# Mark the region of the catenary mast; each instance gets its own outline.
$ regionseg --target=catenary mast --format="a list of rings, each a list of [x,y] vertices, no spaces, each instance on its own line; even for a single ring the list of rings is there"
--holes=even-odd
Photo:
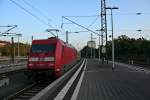
[[[106,0],[101,0],[101,30],[100,28],[101,32],[101,46],[102,60],[102,64],[104,62],[104,58],[106,58],[108,64],[108,59],[107,50],[107,23],[106,12],[106,8],[105,10],[106,6]],[[102,49],[106,48],[105,50]],[[106,52],[103,52],[104,51]]]

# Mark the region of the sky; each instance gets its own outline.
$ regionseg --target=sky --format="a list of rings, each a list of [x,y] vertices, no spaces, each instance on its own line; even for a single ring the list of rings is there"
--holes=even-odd
[[[62,16],[90,16],[88,17],[66,17],[69,19],[92,30],[94,31],[100,29],[101,23],[100,16],[96,16],[99,15],[101,10],[100,7],[101,6],[100,2],[102,1],[98,0],[0,0],[0,26],[13,25],[18,25],[18,27],[10,31],[10,32],[15,33],[21,33],[22,35],[21,39],[19,40],[25,43],[31,43],[31,37],[34,36],[34,39],[45,39],[52,36],[52,35],[44,30],[49,29],[58,29],[62,30],[58,34],[61,39],[65,41],[65,32],[68,31],[70,32],[69,37],[69,42],[73,45],[78,49],[80,49],[88,43],[86,42],[90,40],[91,33],[89,32],[79,32],[80,31],[86,31],[86,30],[74,24],[72,24],[68,21],[64,19],[62,19]],[[106,0],[106,6],[116,6],[120,8],[117,10],[113,10],[114,28],[114,36],[115,38],[119,36],[120,35],[126,35],[130,37],[138,38],[142,36],[146,38],[146,39],[150,39],[150,4],[150,0]],[[107,11],[107,15],[108,35],[111,35],[110,11]],[[10,41],[10,37],[2,37],[1,35],[0,40],[5,40]],[[5,32],[8,28],[4,27],[0,27],[0,32]],[[98,36],[93,34],[93,38],[95,38],[95,40],[98,44]],[[136,15],[136,13],[143,13],[140,15]],[[140,34],[138,31],[139,29],[142,30]],[[15,3],[19,4],[19,8]],[[17,37],[15,37],[15,41],[17,41]],[[72,32],[77,32],[77,31],[80,33],[74,33]],[[63,27],[61,28],[62,23],[63,23]]]

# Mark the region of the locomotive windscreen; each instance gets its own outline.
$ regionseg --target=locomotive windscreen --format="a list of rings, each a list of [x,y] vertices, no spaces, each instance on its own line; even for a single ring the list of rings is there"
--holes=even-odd
[[[49,52],[54,52],[55,50],[55,44],[33,44],[31,47],[31,51],[32,53],[36,53]]]

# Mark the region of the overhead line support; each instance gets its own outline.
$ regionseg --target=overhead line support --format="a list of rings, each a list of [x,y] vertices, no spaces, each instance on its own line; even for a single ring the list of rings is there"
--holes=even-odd
[[[94,31],[83,26],[69,19],[64,16],[61,17],[73,23],[74,24],[83,28],[99,36],[100,35],[96,32],[94,32]]]
[[[101,51],[104,45],[104,41],[105,42],[105,46],[106,50],[105,54],[102,56],[102,64],[104,62],[104,58],[106,58],[108,64],[108,60],[107,49],[107,23],[106,12],[106,8],[105,10],[106,6],[106,0],[101,0],[101,29],[100,27],[101,31],[101,45],[102,43],[101,49]],[[104,37],[105,34],[105,39]]]

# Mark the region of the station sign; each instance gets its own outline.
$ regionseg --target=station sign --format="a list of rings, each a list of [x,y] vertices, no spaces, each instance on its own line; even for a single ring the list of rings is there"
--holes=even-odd
[[[102,53],[106,53],[106,47],[104,46],[102,46]]]
[[[87,46],[92,48],[96,48],[96,42],[94,41],[88,41],[87,44]]]

